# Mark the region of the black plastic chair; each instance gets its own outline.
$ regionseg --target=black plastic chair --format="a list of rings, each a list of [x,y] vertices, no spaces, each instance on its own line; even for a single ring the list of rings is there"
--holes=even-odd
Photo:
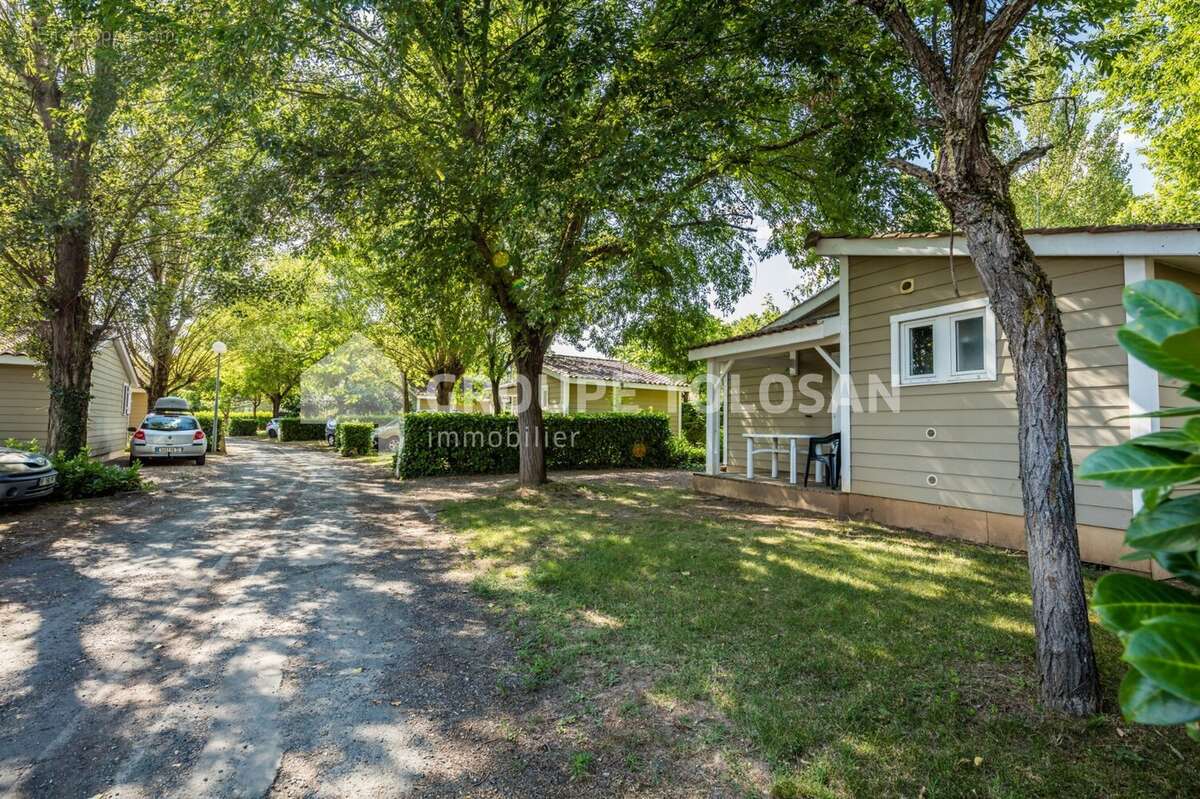
[[[803,484],[806,488],[809,479],[810,465],[814,462],[822,463],[825,468],[825,484],[830,488],[836,490],[840,485],[840,434],[836,433],[828,436],[817,438],[809,438],[808,443],[808,452],[805,464]],[[821,452],[821,446],[828,446],[827,451]]]

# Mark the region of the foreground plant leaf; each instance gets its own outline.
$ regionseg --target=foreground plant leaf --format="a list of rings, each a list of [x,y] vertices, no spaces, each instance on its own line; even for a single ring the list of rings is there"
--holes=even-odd
[[[1193,703],[1165,691],[1144,676],[1136,668],[1131,668],[1123,679],[1119,689],[1119,701],[1126,718],[1137,723],[1155,725],[1173,725],[1184,724],[1200,719],[1200,704]]]
[[[1079,469],[1080,479],[1100,480],[1110,487],[1127,488],[1151,488],[1176,484],[1200,477],[1200,463],[1190,462],[1187,456],[1176,452],[1125,445],[1106,448],[1093,453],[1084,460]]]
[[[1134,666],[1157,685],[1177,696],[1200,705],[1200,614],[1176,613],[1149,620],[1129,636],[1123,659]]]
[[[1149,620],[1174,613],[1191,613],[1200,614],[1200,597],[1192,592],[1136,575],[1114,573],[1103,576],[1096,584],[1092,600],[1093,606],[1105,627],[1123,633],[1132,633]]]
[[[1186,552],[1200,549],[1200,494],[1193,494],[1188,496],[1163,502],[1152,509],[1143,510],[1134,517],[1127,532],[1126,545],[1140,550],[1160,550],[1170,552]]]

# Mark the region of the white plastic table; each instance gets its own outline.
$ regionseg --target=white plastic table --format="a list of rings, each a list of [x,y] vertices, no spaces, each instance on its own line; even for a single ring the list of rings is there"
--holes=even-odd
[[[797,484],[797,442],[805,441],[804,454],[807,458],[807,443],[809,439],[823,437],[808,434],[749,433],[744,433],[743,437],[746,441],[746,479],[754,479],[754,454],[771,453],[771,479],[778,479],[779,455],[785,453],[789,455],[789,483]],[[823,464],[819,461],[816,465],[816,481],[823,482]],[[756,447],[754,441],[763,439],[771,440],[771,447]],[[787,450],[780,447],[780,441],[787,441]]]

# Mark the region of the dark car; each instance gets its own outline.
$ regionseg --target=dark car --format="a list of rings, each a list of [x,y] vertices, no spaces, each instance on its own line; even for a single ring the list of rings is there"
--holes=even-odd
[[[5,503],[42,498],[52,493],[57,485],[57,472],[52,466],[48,458],[41,454],[0,446],[0,503]]]

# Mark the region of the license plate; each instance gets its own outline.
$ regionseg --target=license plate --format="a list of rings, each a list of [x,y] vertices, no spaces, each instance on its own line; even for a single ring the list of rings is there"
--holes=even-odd
[[[44,486],[51,485],[56,483],[56,475],[49,475],[39,479],[37,484],[39,487]]]
[[[155,447],[155,454],[161,454],[165,453],[168,454],[181,453],[185,450],[181,447]]]

